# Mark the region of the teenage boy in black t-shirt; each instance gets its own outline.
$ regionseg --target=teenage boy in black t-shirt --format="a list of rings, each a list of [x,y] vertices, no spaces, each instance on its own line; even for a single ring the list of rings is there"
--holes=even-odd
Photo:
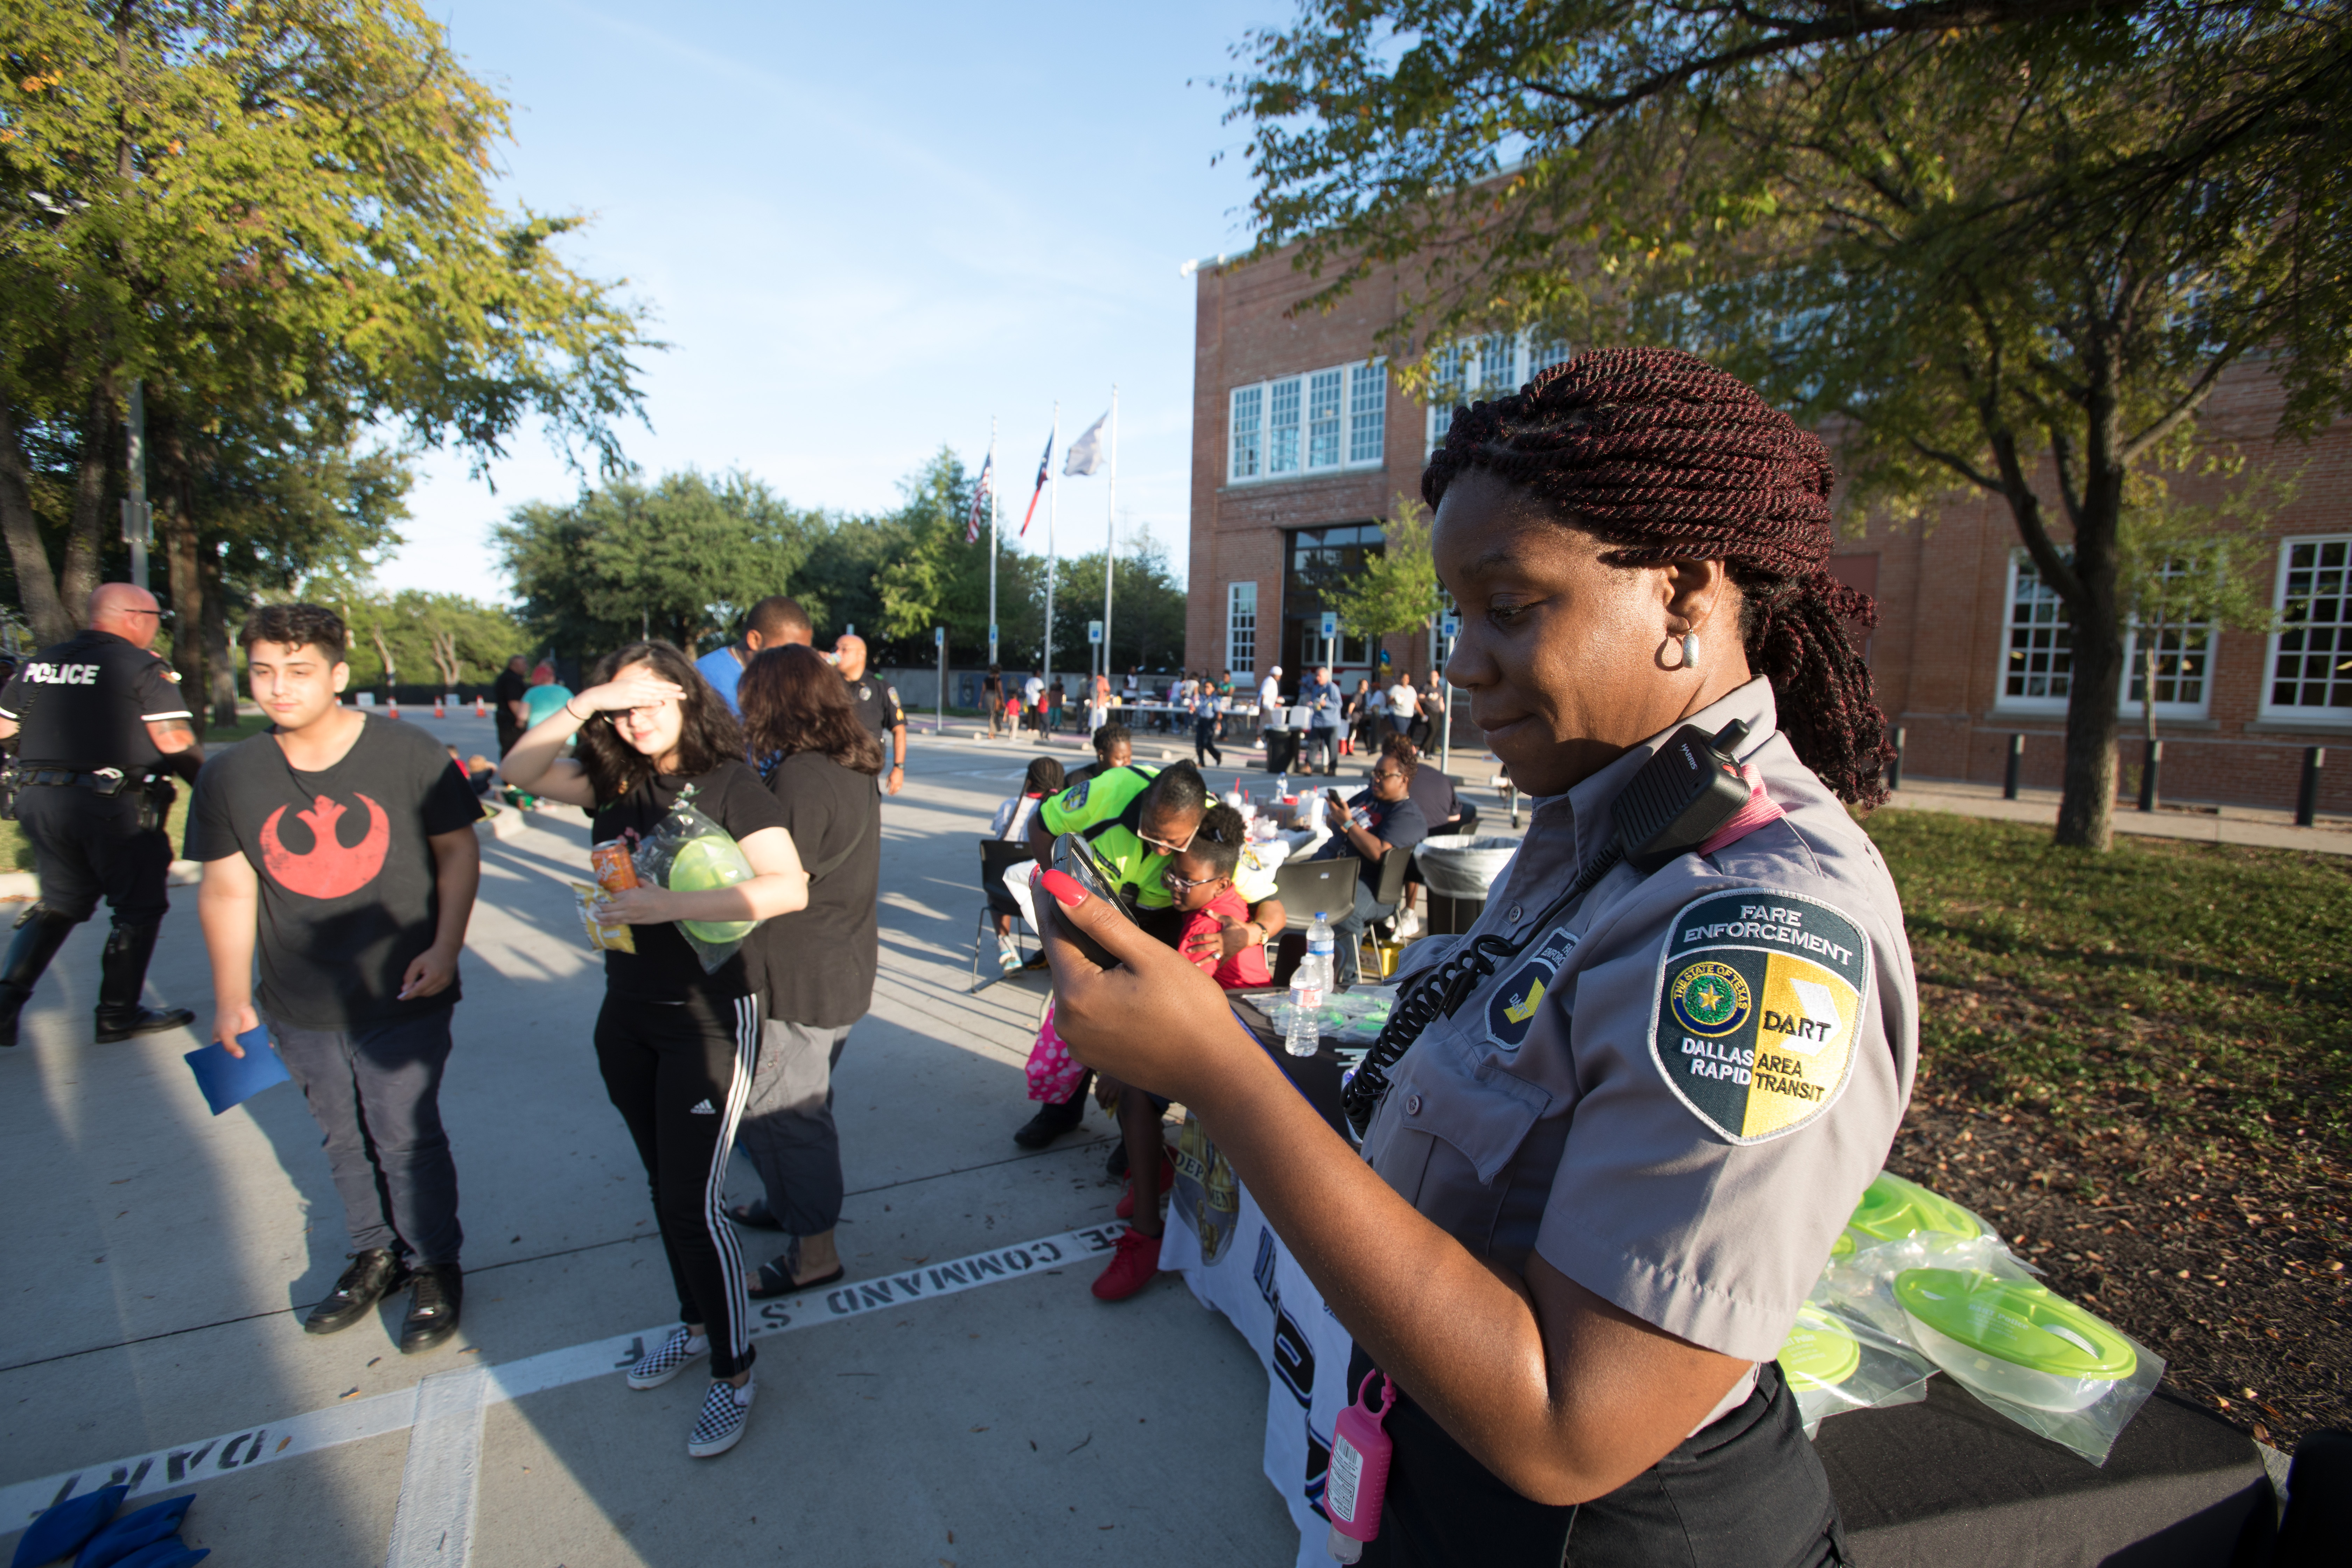
[[[351,1266],[304,1323],[312,1334],[345,1329],[404,1282],[412,1289],[399,1348],[409,1354],[439,1345],[457,1329],[462,1289],[455,1166],[438,1113],[437,1091],[449,1052],[461,949],[479,877],[476,795],[440,745],[415,727],[371,718],[337,701],[348,680],[343,622],[320,606],[299,605],[261,607],[243,628],[253,694],[276,728],[215,755],[197,783],[186,853],[205,865],[198,908],[215,983],[215,1038],[241,1057],[237,1037],[267,1017],[271,1037],[320,1127],[353,1247]]]

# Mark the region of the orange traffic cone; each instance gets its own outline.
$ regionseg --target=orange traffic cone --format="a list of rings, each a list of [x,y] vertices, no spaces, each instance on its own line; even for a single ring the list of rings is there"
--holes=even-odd
[[[438,720],[446,717],[445,706],[443,700],[437,699],[434,707],[434,716]]]
[[[388,714],[389,718],[395,721],[400,718],[399,706],[396,697],[388,701]]]
[[[479,718],[484,717],[486,713],[484,700],[478,693],[474,705],[475,710],[475,717]]]

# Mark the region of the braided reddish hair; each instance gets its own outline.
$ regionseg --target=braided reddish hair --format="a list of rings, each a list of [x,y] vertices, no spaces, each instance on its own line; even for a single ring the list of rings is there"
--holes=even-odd
[[[1800,757],[1840,799],[1871,807],[1887,797],[1879,773],[1893,754],[1868,668],[1843,627],[1847,620],[1875,626],[1874,602],[1822,569],[1834,542],[1827,498],[1834,479],[1825,447],[1740,381],[1687,353],[1658,347],[1591,351],[1543,371],[1516,395],[1456,409],[1445,440],[1423,471],[1422,494],[1433,509],[1460,473],[1476,467],[1530,491],[1574,527],[1620,547],[1605,559],[1620,566],[1722,558],[1743,596],[1741,631],[1749,666],[1770,680],[1782,729]]]

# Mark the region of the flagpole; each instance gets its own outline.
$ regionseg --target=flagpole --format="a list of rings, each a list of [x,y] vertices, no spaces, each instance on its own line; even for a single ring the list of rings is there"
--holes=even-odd
[[[1107,686],[1113,678],[1111,653],[1112,642],[1112,611],[1116,553],[1116,505],[1118,387],[1114,383],[1109,416],[1108,519],[1107,525],[1106,572],[1104,605],[1103,671]]]
[[[1055,533],[1058,497],[1058,473],[1048,461],[1048,552],[1042,665],[1042,678],[1048,694],[1040,700],[1049,703],[1053,678],[1055,578]],[[1049,438],[1049,453],[1058,443],[1058,400],[1054,406],[1052,433]],[[1041,733],[1045,732],[1041,720]]]
[[[985,472],[991,475],[989,500],[990,514],[990,538],[987,647],[987,665],[999,666],[997,595],[998,508],[996,491],[1002,486],[992,479],[992,458],[997,446],[998,422],[992,415],[991,441]],[[992,715],[990,720],[992,732],[995,716]]]

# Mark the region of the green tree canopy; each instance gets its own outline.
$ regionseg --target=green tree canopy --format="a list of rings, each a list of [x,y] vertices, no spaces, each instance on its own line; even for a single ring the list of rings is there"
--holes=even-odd
[[[521,620],[536,639],[564,653],[590,658],[650,633],[693,653],[702,642],[728,635],[744,610],[762,596],[788,591],[824,521],[791,509],[762,482],[735,472],[714,481],[689,468],[648,485],[627,478],[586,489],[570,503],[525,502],[492,531],[521,605]]]
[[[1415,499],[1399,495],[1390,517],[1382,521],[1384,542],[1380,553],[1368,559],[1361,572],[1351,581],[1333,584],[1326,592],[1346,634],[1376,641],[1392,633],[1426,629],[1444,608],[1444,597],[1435,573],[1432,550],[1432,521],[1427,508]]]
[[[248,526],[269,496],[297,501],[271,475],[357,460],[356,433],[386,428],[418,445],[457,444],[485,463],[530,419],[609,465],[619,462],[619,425],[638,411],[631,354],[646,345],[637,310],[559,260],[551,243],[578,220],[502,209],[490,194],[508,106],[458,67],[440,26],[412,0],[0,0],[0,522],[22,605],[42,637],[65,636],[94,582],[125,477],[121,417],[131,382],[145,384],[158,539],[183,626],[219,621],[201,605],[236,538],[234,521],[206,504],[229,495]],[[323,514],[287,503],[263,530],[289,544]],[[351,562],[352,541],[331,529],[299,552]],[[202,641],[184,637],[174,656],[201,665]]]
[[[2000,497],[2042,574],[2068,605],[2074,650],[2061,840],[2104,847],[2108,840],[2126,616],[2118,573],[2124,497],[2132,474],[2193,444],[2197,414],[2229,368],[2259,354],[2286,390],[2285,430],[2308,431],[2352,403],[2352,125],[2339,110],[2352,79],[2352,37],[2341,0],[1943,5],[1652,5],[1613,0],[1538,7],[1434,0],[1308,0],[1295,27],[1253,35],[1235,111],[1251,119],[1261,238],[1299,244],[1303,306],[1327,306],[1378,266],[1399,266],[1404,307],[1391,334],[1409,384],[1429,385],[1449,343],[1465,332],[1531,326],[1580,342],[1627,337],[1682,343],[1714,357],[1838,441],[1853,505],[1902,517],[1957,486]]]

